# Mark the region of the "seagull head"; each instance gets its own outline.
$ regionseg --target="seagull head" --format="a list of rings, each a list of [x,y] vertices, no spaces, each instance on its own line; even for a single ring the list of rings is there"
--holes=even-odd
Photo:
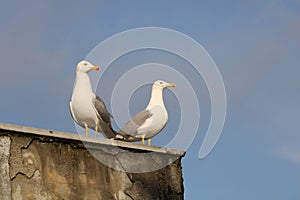
[[[170,83],[160,80],[158,80],[154,82],[153,87],[154,88],[160,89],[163,90],[164,88],[171,87],[175,87],[175,84],[174,83]]]
[[[80,61],[77,65],[76,72],[80,72],[87,73],[92,70],[97,70],[97,72],[100,68],[99,66],[95,66],[90,63],[90,62],[83,60],[84,61]]]

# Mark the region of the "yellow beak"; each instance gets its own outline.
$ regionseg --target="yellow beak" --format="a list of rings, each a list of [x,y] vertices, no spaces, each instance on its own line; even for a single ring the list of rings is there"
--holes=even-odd
[[[169,85],[168,83],[168,87],[173,87],[177,86],[173,83],[170,83]]]
[[[90,69],[98,71],[100,70],[100,67],[98,66],[94,66]]]

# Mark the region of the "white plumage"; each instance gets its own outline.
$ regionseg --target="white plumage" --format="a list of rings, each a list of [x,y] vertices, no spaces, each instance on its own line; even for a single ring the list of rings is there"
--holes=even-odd
[[[119,132],[117,136],[118,138],[122,138],[127,141],[142,141],[143,145],[145,139],[148,139],[148,144],[151,145],[150,139],[159,133],[165,126],[168,120],[168,114],[164,104],[163,97],[163,89],[167,87],[175,87],[175,84],[168,83],[164,81],[159,80],[154,83],[152,87],[151,98],[147,107],[142,111],[137,114],[128,122],[125,125]]]
[[[86,132],[86,136],[88,136],[88,128],[93,129],[98,133],[99,128],[102,133],[108,138],[115,138],[115,133],[111,126],[111,116],[108,111],[104,103],[101,98],[95,95],[92,90],[90,79],[88,73],[92,70],[99,70],[99,66],[93,66],[90,62],[86,61],[82,61],[78,63],[76,70],[76,78],[73,91],[72,97],[70,103],[70,111],[73,118],[76,123],[85,128]]]

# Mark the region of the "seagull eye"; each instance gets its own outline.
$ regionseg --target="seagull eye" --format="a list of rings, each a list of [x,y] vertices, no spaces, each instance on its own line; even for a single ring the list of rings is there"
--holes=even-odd
[[[163,82],[158,82],[161,84],[163,84]]]
[[[84,65],[87,65],[87,63],[84,63]]]

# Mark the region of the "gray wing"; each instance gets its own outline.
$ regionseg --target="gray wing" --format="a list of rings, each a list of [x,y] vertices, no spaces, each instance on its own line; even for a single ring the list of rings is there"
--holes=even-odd
[[[104,103],[100,97],[99,96],[95,96],[97,97],[93,99],[93,102],[96,109],[101,118],[105,123],[109,123],[110,125],[111,121],[111,118],[112,116],[108,111]]]
[[[111,123],[111,115],[108,111],[104,103],[100,97],[96,96],[97,97],[93,99],[93,103],[95,108],[97,112],[98,117],[100,120],[99,124],[101,128],[104,135],[108,138],[114,138],[115,136],[115,132],[112,128]]]
[[[135,115],[130,121],[126,123],[124,127],[120,130],[119,134],[120,134],[126,137],[126,136],[131,137],[129,136],[133,136],[133,137],[137,135],[137,130],[146,120],[152,116],[150,110],[144,110]]]

